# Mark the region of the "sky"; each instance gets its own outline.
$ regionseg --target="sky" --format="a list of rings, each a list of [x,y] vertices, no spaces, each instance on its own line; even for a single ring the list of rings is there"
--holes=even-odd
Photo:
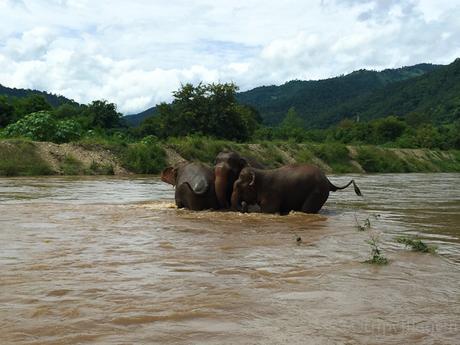
[[[36,89],[63,95],[85,104],[97,99],[104,99],[117,104],[118,110],[124,114],[137,113],[161,102],[171,100],[173,91],[185,83],[235,82],[243,91],[262,85],[278,85],[294,79],[307,80],[328,78],[365,68],[377,70],[406,66],[424,62],[447,64],[460,57],[460,0],[244,0],[188,0],[129,0],[0,0],[0,84],[10,87]]]

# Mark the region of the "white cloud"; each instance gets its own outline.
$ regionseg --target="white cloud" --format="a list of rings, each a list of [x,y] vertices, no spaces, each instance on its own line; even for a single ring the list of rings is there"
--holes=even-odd
[[[194,1],[192,5],[179,0],[161,1],[140,0],[136,1],[44,0],[0,0],[0,83],[12,87],[36,88],[64,95],[83,103],[102,98],[117,103],[120,110],[126,113],[141,111],[159,102],[170,100],[172,91],[187,82],[234,81],[244,90],[265,84],[278,84],[293,79],[316,79],[329,77],[363,68],[381,69],[424,62],[448,63],[460,54],[460,42],[455,38],[460,36],[460,4],[446,0],[380,0],[267,1],[222,1],[204,0]]]

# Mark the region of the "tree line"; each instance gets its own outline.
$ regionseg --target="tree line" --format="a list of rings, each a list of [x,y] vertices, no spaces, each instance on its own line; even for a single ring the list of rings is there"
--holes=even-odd
[[[97,136],[114,137],[126,142],[133,142],[141,140],[163,140],[171,137],[204,136],[241,142],[268,140],[290,140],[298,142],[336,142],[348,144],[368,144],[415,148],[420,147],[438,149],[460,149],[460,119],[441,124],[433,122],[423,114],[412,113],[404,118],[392,115],[368,121],[359,121],[359,118],[346,118],[337,124],[325,129],[313,129],[305,127],[305,122],[293,106],[288,110],[280,124],[275,126],[265,125],[258,111],[251,106],[243,104],[237,100],[237,86],[232,83],[222,83],[202,84],[197,85],[185,84],[173,93],[173,102],[158,104],[156,115],[144,120],[139,128],[127,127],[122,115],[114,104],[104,100],[96,100],[87,105],[69,102],[52,107],[43,96],[34,94],[21,98],[0,96],[0,137],[27,137],[33,140],[50,141],[59,143],[79,140],[85,137]]]

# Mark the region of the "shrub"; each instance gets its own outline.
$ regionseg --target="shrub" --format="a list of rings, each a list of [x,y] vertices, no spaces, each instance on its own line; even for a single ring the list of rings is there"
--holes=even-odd
[[[125,150],[122,155],[122,163],[125,168],[136,173],[151,174],[159,173],[166,165],[166,156],[165,152],[161,146],[157,144],[148,144],[140,142],[138,143],[130,144]]]
[[[350,161],[349,152],[345,144],[337,143],[325,143],[318,145],[312,145],[311,148],[314,154],[328,164],[333,170],[335,172],[339,173],[352,171],[355,169],[351,166]]]
[[[225,149],[232,150],[235,146],[232,142],[204,137],[196,135],[192,135],[181,138],[170,138],[167,143],[171,147],[179,153],[184,158],[188,160],[196,160],[208,163],[212,165],[218,153]]]
[[[388,150],[384,150],[374,147],[359,147],[358,150],[358,154],[356,158],[359,163],[363,168],[367,172],[406,172],[410,171],[410,170],[406,163],[401,159],[394,153]]]
[[[54,118],[50,112],[46,111],[40,111],[27,115],[16,122],[7,126],[3,132],[4,137],[23,137],[38,141],[50,141],[58,143],[69,142],[69,141],[78,139],[81,135],[81,127],[75,120],[63,120],[59,121]]]
[[[66,155],[61,165],[62,173],[65,175],[78,175],[82,173],[83,169],[82,163],[70,155]]]
[[[12,140],[10,141],[4,141],[0,143],[0,176],[24,176],[45,175],[49,175],[53,173],[50,166],[44,161],[40,157],[37,153],[35,145],[31,142],[20,140]]]

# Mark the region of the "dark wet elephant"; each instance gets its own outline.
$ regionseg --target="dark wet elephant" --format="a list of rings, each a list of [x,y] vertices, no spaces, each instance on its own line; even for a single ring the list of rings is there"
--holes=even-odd
[[[175,201],[178,208],[187,208],[193,210],[218,209],[219,205],[216,196],[214,186],[214,173],[212,169],[203,163],[195,162],[185,162],[176,167],[169,167],[163,170],[160,180],[175,186]]]
[[[222,151],[216,156],[214,169],[215,181],[215,189],[220,208],[227,209],[225,208],[230,208],[232,191],[234,182],[238,179],[239,174],[244,167],[252,167],[261,169],[265,168],[255,160],[247,157],[241,157],[238,153],[231,151]]]
[[[235,181],[231,198],[232,208],[245,210],[245,205],[258,204],[262,212],[267,213],[273,213],[288,214],[291,210],[309,213],[317,213],[328,199],[329,192],[345,188],[353,184],[356,194],[361,196],[361,192],[352,179],[346,186],[340,187],[333,185],[319,168],[313,165],[306,165],[294,164],[292,165],[287,165],[277,169],[263,170],[245,167],[240,173],[239,178]]]

